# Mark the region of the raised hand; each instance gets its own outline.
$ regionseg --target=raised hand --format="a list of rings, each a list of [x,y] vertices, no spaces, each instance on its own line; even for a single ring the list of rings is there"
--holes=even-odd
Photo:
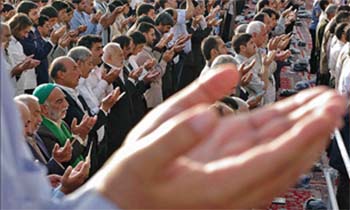
[[[106,71],[102,71],[102,73],[101,78],[107,82],[109,84],[113,83],[118,77],[120,73],[123,70],[119,68],[112,68],[107,74]]]
[[[148,71],[144,78],[143,79],[144,82],[146,83],[150,83],[154,81],[155,81],[155,80],[160,74],[160,72],[156,70],[152,70],[154,71]]]
[[[77,135],[81,137],[84,140],[87,136],[95,124],[97,120],[97,116],[91,117],[89,117],[86,113],[78,126],[77,121],[77,120],[78,119],[74,118],[71,125],[71,129],[72,133]]]
[[[212,110],[208,110],[208,106],[203,104],[212,103],[226,94],[232,89],[233,76],[232,69],[206,75],[204,79],[196,82],[153,110],[128,136],[128,143],[115,154],[109,162],[89,184],[95,183],[98,191],[121,208],[228,208],[232,209],[241,208],[258,208],[270,202],[272,198],[285,190],[295,182],[299,175],[308,169],[326,147],[330,133],[337,127],[341,125],[341,120],[346,108],[346,100],[334,91],[330,91],[324,88],[315,88],[276,104],[259,110],[255,112],[238,116],[221,118]],[[104,181],[97,181],[100,177]]]
[[[128,77],[129,77],[135,80],[138,80],[139,76],[141,75],[143,71],[143,67],[142,66],[136,69],[134,69],[130,72],[129,73]]]
[[[114,105],[118,100],[121,93],[120,92],[120,88],[118,87],[116,87],[113,91],[104,98],[102,100],[101,105],[101,109],[105,111],[106,112],[108,112]]]
[[[61,183],[62,185],[61,190],[64,194],[68,194],[72,192],[78,188],[84,183],[87,178],[89,174],[90,166],[90,161],[88,161],[82,162],[82,161],[78,163],[74,169],[70,166],[67,168],[61,179]]]
[[[70,140],[67,140],[64,146],[61,149],[60,147],[57,143],[55,144],[53,149],[52,152],[52,156],[57,162],[62,163],[70,161],[72,156],[72,151],[73,149]]]
[[[59,40],[59,38],[63,36],[65,34],[66,30],[66,26],[63,26],[58,29],[51,32],[50,36],[50,40],[55,44],[57,44]]]

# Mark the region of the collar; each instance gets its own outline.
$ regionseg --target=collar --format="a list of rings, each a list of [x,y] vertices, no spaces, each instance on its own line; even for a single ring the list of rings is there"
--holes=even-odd
[[[61,127],[62,122],[62,120],[60,124],[48,118],[43,115],[42,114],[42,118],[52,123],[59,128]]]
[[[76,89],[71,88],[64,86],[61,85],[56,83],[56,85],[65,91],[71,96],[74,98],[77,98],[79,94],[78,90]]]

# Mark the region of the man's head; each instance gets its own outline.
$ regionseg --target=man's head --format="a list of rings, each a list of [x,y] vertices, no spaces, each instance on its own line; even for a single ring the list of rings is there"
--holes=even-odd
[[[137,31],[136,31],[132,33],[131,32],[130,36],[132,39],[134,44],[134,48],[132,53],[133,55],[137,55],[139,53],[143,50],[144,46],[146,43],[146,39],[144,35],[141,32]]]
[[[87,1],[85,0],[73,0],[72,2],[74,5],[76,10],[80,12],[86,11],[85,10],[86,5],[87,7]]]
[[[326,9],[325,12],[327,15],[328,20],[331,20],[336,14],[338,6],[334,4],[329,4]]]
[[[68,52],[67,56],[73,59],[76,63],[81,73],[81,75],[83,78],[87,78],[89,75],[94,66],[92,60],[92,55],[91,51],[87,48],[83,46],[78,46],[73,48]]]
[[[51,26],[49,20],[46,16],[42,15],[39,18],[37,28],[42,37],[49,37],[51,32],[52,27]]]
[[[259,13],[255,16],[253,20],[255,21],[259,21],[265,24],[266,32],[266,33],[270,33],[270,30],[271,32],[273,26],[272,25],[270,16],[267,13],[261,12]]]
[[[272,31],[277,25],[277,23],[280,17],[279,13],[275,10],[271,8],[265,8],[261,11],[266,14],[270,17],[270,27]]]
[[[33,24],[32,22],[27,15],[23,14],[17,14],[11,18],[9,22],[9,25],[11,30],[11,34],[18,39],[23,39],[27,37],[29,32],[30,31]]]
[[[40,11],[40,16],[44,15],[44,16],[48,17],[50,26],[51,28],[57,23],[58,19],[58,14],[57,10],[53,7],[48,5],[48,6],[43,7]]]
[[[14,6],[11,6],[13,5],[9,3],[5,3],[3,4],[3,8],[0,12],[2,18],[3,17],[4,22],[6,22],[16,14],[16,12]]]
[[[75,89],[78,85],[81,74],[81,73],[75,61],[71,58],[67,56],[62,56],[55,59],[50,66],[49,71],[51,77],[55,82],[56,83],[66,87]]]
[[[38,101],[40,105],[41,113],[42,115],[51,120],[57,123],[61,123],[62,119],[64,119],[65,118],[68,107],[69,106],[67,101],[66,101],[64,93],[57,87],[56,88],[55,84],[50,83],[46,83],[48,84],[44,84],[40,85],[34,90],[33,95],[38,98]]]
[[[177,9],[178,7],[177,0],[159,0],[158,2],[160,6],[164,9],[169,8]]]
[[[33,133],[37,132],[42,122],[41,111],[38,98],[32,95],[27,94],[23,94],[16,97],[15,96],[15,100],[18,100],[24,103],[28,108],[31,114],[31,118],[32,128]]]
[[[170,29],[174,26],[174,22],[173,18],[169,13],[165,12],[162,12],[158,14],[155,20],[155,24],[157,29],[163,34],[164,34],[170,31]]]
[[[58,22],[64,22],[64,19],[68,18],[67,17],[67,10],[69,6],[65,1],[59,0],[55,0],[57,1],[53,1],[51,5],[53,7],[57,10],[58,18]]]
[[[77,43],[77,46],[82,46],[86,47],[91,51],[92,55],[92,61],[94,66],[99,65],[102,61],[101,59],[103,54],[103,50],[102,39],[100,36],[96,35],[85,35],[81,37],[80,38]]]
[[[122,68],[124,64],[124,57],[123,52],[119,44],[117,43],[115,43],[111,42],[113,43],[108,43],[103,49],[103,55],[102,60],[106,63],[114,66],[118,68]]]
[[[11,31],[9,25],[5,23],[1,22],[0,25],[1,25],[0,32],[0,36],[1,34],[0,38],[3,49],[6,49],[8,47],[11,35]]]
[[[154,21],[155,17],[155,9],[153,5],[145,3],[143,3],[139,5],[136,10],[136,16],[139,17],[140,17],[144,15],[149,17],[153,19]]]
[[[329,0],[320,0],[319,4],[322,11],[325,11],[327,7],[330,3]]]
[[[14,100],[20,113],[21,118],[23,125],[23,134],[25,138],[26,138],[32,135],[31,121],[31,117],[30,112],[27,106],[22,102],[15,99],[16,100]]]
[[[92,0],[86,0],[86,4],[85,9],[84,11],[88,14],[90,15],[90,14],[94,13],[94,1]]]
[[[36,24],[38,23],[39,13],[39,8],[37,4],[33,2],[29,1],[22,1],[17,7],[17,13],[23,13],[27,15],[34,24]]]
[[[152,25],[148,23],[141,23],[138,27],[138,31],[140,31],[145,36],[146,40],[146,44],[149,46],[153,46],[153,44],[156,38],[155,33],[154,25]]]
[[[216,57],[220,55],[227,54],[227,49],[225,44],[222,39],[218,36],[209,36],[202,41],[202,45],[201,47],[202,53],[207,62],[211,63]]]
[[[246,58],[250,58],[250,57],[255,55],[256,51],[256,46],[250,34],[245,33],[243,34],[239,34],[233,37],[232,42],[232,46],[236,53],[245,56]]]
[[[252,35],[253,40],[257,47],[263,47],[264,44],[266,44],[268,38],[265,24],[259,21],[253,21],[248,24],[247,30],[246,32],[251,35]]]
[[[134,44],[132,40],[129,36],[125,35],[120,35],[122,36],[118,36],[113,39],[112,42],[118,43],[122,49],[123,51],[124,58],[127,59],[131,56],[134,48]]]

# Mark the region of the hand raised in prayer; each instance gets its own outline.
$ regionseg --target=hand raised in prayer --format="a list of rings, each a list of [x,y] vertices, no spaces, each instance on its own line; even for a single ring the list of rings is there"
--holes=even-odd
[[[51,32],[50,36],[50,40],[51,40],[53,44],[57,44],[59,40],[59,38],[63,36],[65,34],[66,30],[66,26],[61,26],[60,28]]]
[[[123,70],[119,68],[112,68],[107,74],[105,70],[103,71],[102,72],[101,78],[107,82],[108,84],[112,84],[118,77],[120,73]]]
[[[263,55],[262,58],[263,64],[265,67],[269,67],[272,62],[274,61],[277,51],[273,50],[274,51],[269,51],[267,55]]]
[[[119,99],[120,94],[120,89],[121,88],[117,87],[115,89],[104,98],[102,100],[101,105],[101,109],[107,112],[112,108]]]
[[[152,69],[156,64],[156,60],[154,59],[150,59],[146,60],[146,61],[143,66],[144,66],[144,67],[147,71]]]
[[[70,140],[67,140],[64,146],[60,148],[60,146],[56,143],[52,151],[52,156],[57,162],[62,163],[70,161],[72,156],[72,151],[73,149]]]
[[[55,174],[51,174],[47,176],[49,180],[52,187],[53,188],[54,188],[58,187],[61,183],[61,181],[62,177],[59,175]]]
[[[97,120],[97,116],[89,117],[86,113],[78,126],[77,121],[77,120],[78,119],[74,118],[71,125],[71,129],[72,133],[77,135],[84,140],[87,136],[95,124]]]
[[[152,70],[154,71],[148,71],[144,78],[143,79],[144,82],[146,83],[150,83],[156,80],[156,79],[160,74],[160,72],[156,70]]]
[[[101,194],[121,208],[248,208],[260,207],[271,201],[273,197],[281,193],[294,184],[300,174],[307,171],[327,145],[330,133],[337,127],[341,125],[341,120],[346,108],[346,100],[334,91],[323,88],[314,88],[283,101],[251,113],[230,117],[221,118],[212,110],[208,110],[208,105],[213,103],[231,91],[233,86],[233,70],[228,69],[208,74],[151,111],[128,135],[127,142],[108,162],[88,184],[94,186]]]
[[[64,194],[68,194],[72,192],[78,188],[84,183],[87,178],[89,174],[90,168],[90,161],[88,160],[84,162],[82,161],[77,164],[74,169],[70,166],[67,168],[61,179],[61,183],[62,185],[61,190]]]
[[[164,52],[163,56],[163,60],[167,63],[171,61],[173,58],[175,54],[174,49],[175,48],[172,48]]]
[[[143,67],[142,66],[136,69],[133,69],[131,72],[130,71],[128,76],[133,79],[136,80],[138,80],[139,76],[141,75],[143,71]]]

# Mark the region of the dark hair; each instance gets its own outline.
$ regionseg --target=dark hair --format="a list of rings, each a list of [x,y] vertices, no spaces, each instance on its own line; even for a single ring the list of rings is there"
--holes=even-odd
[[[150,4],[146,3],[143,3],[139,5],[136,10],[136,16],[139,17],[143,15],[147,15],[147,13],[151,10],[155,10],[154,6]]]
[[[319,4],[322,11],[326,11],[325,10],[329,4],[328,0],[320,0]]]
[[[217,40],[221,38],[218,36],[214,36],[212,35],[207,37],[202,41],[201,47],[202,53],[204,57],[206,60],[210,60],[211,58],[210,51],[213,49],[217,49],[218,45],[218,44]]]
[[[337,13],[341,11],[345,11],[350,12],[350,6],[348,5],[340,5],[337,9]]]
[[[236,53],[239,54],[240,52],[240,46],[244,45],[245,46],[246,46],[248,42],[252,39],[252,35],[245,33],[241,34],[239,34],[233,37],[232,42],[232,46]]]
[[[58,13],[56,9],[52,6],[47,6],[43,7],[40,11],[40,15],[44,15],[48,17],[49,18],[56,18],[58,17]]]
[[[222,102],[226,105],[230,107],[231,109],[236,110],[239,108],[238,104],[235,99],[234,99],[231,97],[225,97],[219,101],[221,101]]]
[[[260,12],[254,16],[253,20],[255,21],[259,21],[264,23],[264,19],[266,15],[267,15],[269,14],[262,12]]]
[[[262,9],[261,12],[265,13],[271,17],[271,19],[273,14],[276,18],[277,19],[281,18],[280,17],[280,14],[275,10],[269,7],[266,7]]]
[[[172,16],[173,17],[176,11],[176,10],[172,8],[168,8],[162,11],[168,13]]]
[[[23,13],[28,15],[30,11],[30,10],[38,8],[38,5],[36,3],[29,1],[22,1],[22,3],[21,1],[17,7],[17,13]]]
[[[129,36],[123,35],[121,35],[116,37],[111,41],[117,43],[118,43],[122,49],[123,49],[128,46],[129,46],[132,40]]]
[[[256,8],[257,8],[257,12],[259,12],[265,7],[269,5],[269,1],[267,0],[260,0],[257,5]]]
[[[147,33],[148,32],[152,29],[156,29],[153,27],[155,26],[149,23],[143,22],[144,23],[140,23],[137,28],[137,30],[143,33]]]
[[[350,27],[349,27],[345,29],[346,33],[346,41],[349,42],[350,42]]]
[[[350,12],[346,11],[342,11],[338,13],[335,17],[335,22],[338,24],[343,22],[349,19],[350,15]]]
[[[135,45],[135,46],[140,44],[144,44],[146,43],[146,39],[144,35],[140,32],[138,31],[136,31],[134,32],[129,35],[130,37],[133,41]]]
[[[36,25],[42,27],[45,23],[49,21],[49,18],[48,17],[44,15],[40,15],[40,17],[38,19],[38,25]]]
[[[148,23],[152,25],[155,25],[155,23],[153,19],[148,16],[142,16],[137,19],[135,24],[137,25],[135,26],[139,26],[141,23]]]
[[[118,7],[123,6],[124,4],[122,1],[118,0],[114,0],[108,4],[109,11],[112,12]]]
[[[3,6],[3,10],[2,8],[1,12],[8,12],[15,9],[14,8],[11,4],[8,3],[4,3]]]
[[[16,36],[18,33],[20,31],[24,29],[33,25],[32,21],[30,19],[27,15],[19,13],[14,16],[9,20],[9,24],[11,31],[12,34],[16,37]]]
[[[53,7],[58,11],[56,12],[58,12],[64,9],[65,9],[66,11],[69,6],[66,2],[59,0],[55,0],[57,1],[53,1],[51,5]]]
[[[54,80],[56,79],[58,72],[63,71],[61,72],[66,72],[66,68],[64,64],[62,63],[64,62],[53,62],[49,68],[50,77]]]
[[[163,8],[164,10],[165,7],[165,3],[169,2],[167,1],[169,0],[158,0],[158,2],[159,6]]]
[[[77,46],[84,46],[91,50],[92,47],[94,43],[102,43],[102,38],[100,36],[96,35],[89,34],[87,35],[81,36],[77,42]]]
[[[343,33],[347,32],[345,30],[349,25],[349,23],[341,23],[339,24],[338,24],[335,30],[335,36],[340,40],[343,34]]]
[[[155,25],[167,25],[174,26],[174,21],[172,17],[169,13],[166,12],[163,12],[159,13],[156,17],[155,21]]]

